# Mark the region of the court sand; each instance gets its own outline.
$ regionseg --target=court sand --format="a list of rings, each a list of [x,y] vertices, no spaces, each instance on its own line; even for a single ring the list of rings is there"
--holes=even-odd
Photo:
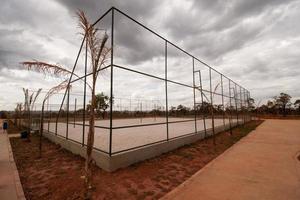
[[[167,139],[167,124],[161,124],[166,122],[166,118],[162,117],[155,118],[138,118],[116,119],[112,120],[112,153],[121,151],[165,140]],[[174,138],[197,132],[195,130],[204,137],[204,119],[197,119],[196,126],[195,124],[194,118],[181,118],[169,117],[167,121],[172,122],[168,124],[168,135],[169,139]],[[68,134],[67,131],[67,123],[61,122],[57,123],[57,135],[67,138],[80,143],[84,142],[86,145],[88,129],[88,122],[86,120],[85,133],[83,138],[83,130],[82,121],[80,122],[76,121],[76,123],[68,123]],[[104,128],[95,127],[95,134],[94,147],[105,152],[109,152],[110,132],[109,128],[110,120],[97,120],[94,126],[100,126]],[[55,123],[44,123],[44,129],[52,133],[55,133],[56,127]],[[223,127],[224,123],[223,119],[214,119],[215,128]],[[206,129],[208,130],[212,128],[212,121],[210,118],[205,120]],[[145,125],[148,124],[155,124],[150,126],[128,127],[128,126],[139,125]],[[228,117],[225,121],[225,126],[229,127],[229,120]],[[237,119],[232,119],[232,124],[236,124]],[[241,123],[243,119],[239,119],[239,123]],[[126,128],[119,128],[126,125]],[[182,121],[174,124],[177,121]]]

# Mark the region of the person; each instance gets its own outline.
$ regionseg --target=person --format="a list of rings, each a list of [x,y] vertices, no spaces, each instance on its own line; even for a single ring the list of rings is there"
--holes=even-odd
[[[8,126],[8,122],[7,121],[3,121],[3,133],[7,133]]]

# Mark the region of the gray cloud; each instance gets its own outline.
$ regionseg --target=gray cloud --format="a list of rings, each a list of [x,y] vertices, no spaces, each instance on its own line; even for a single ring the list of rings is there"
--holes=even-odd
[[[10,91],[16,90],[25,85],[34,88],[52,86],[56,81],[36,75],[31,76],[25,73],[20,67],[18,63],[24,60],[37,59],[65,65],[71,67],[74,61],[80,42],[75,15],[77,9],[85,10],[92,22],[112,6],[115,6],[126,13],[190,52],[194,55],[213,65],[217,69],[252,91],[253,96],[259,99],[273,96],[282,91],[287,92],[294,96],[300,96],[298,88],[300,74],[299,61],[300,29],[298,25],[300,2],[295,0],[282,1],[278,0],[249,0],[213,1],[208,0],[198,1],[194,0],[180,1],[162,1],[131,0],[127,1],[117,0],[92,0],[87,2],[78,0],[53,0],[45,2],[34,0],[23,1],[13,0],[4,0],[1,5],[0,30],[0,84],[5,84]],[[117,61],[123,65],[156,75],[164,76],[164,40],[156,39],[148,32],[140,28],[116,14],[115,54]],[[189,84],[191,59],[171,47],[168,51],[169,76],[175,79]],[[136,87],[139,91],[119,86],[120,94],[133,94],[138,97],[144,95],[155,98],[155,88],[151,81],[147,80],[140,87]],[[11,92],[10,97],[14,102],[21,98],[20,92]],[[121,76],[119,81],[130,86],[130,78]],[[28,78],[37,80],[28,85]],[[144,93],[142,87],[150,89]],[[176,87],[173,91],[182,91]],[[106,27],[108,22],[101,24]],[[5,92],[3,87],[0,92]]]

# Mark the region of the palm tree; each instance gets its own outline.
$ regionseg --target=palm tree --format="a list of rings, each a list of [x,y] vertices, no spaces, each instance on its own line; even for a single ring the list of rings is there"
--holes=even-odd
[[[59,77],[68,76],[72,74],[72,72],[65,67],[61,66],[57,64],[50,64],[45,62],[37,61],[27,61],[20,63],[24,66],[29,70],[37,71],[46,75],[53,75],[57,77]],[[43,126],[44,116],[44,112],[45,102],[52,96],[60,91],[64,89],[70,89],[72,86],[68,83],[68,79],[66,78],[61,83],[49,89],[44,98],[42,104],[42,110],[41,117],[40,130],[39,151],[39,157],[41,157],[42,145]],[[74,77],[80,78],[77,74],[73,72]],[[89,84],[87,84],[90,88],[91,88]]]
[[[33,110],[35,102],[36,102],[37,98],[42,90],[42,88],[38,89],[36,93],[34,92],[33,92],[30,94],[28,89],[23,88],[24,98],[24,111],[27,112],[28,118],[27,130],[28,132],[28,141],[30,141],[30,135],[31,131],[32,121],[31,111]]]
[[[91,171],[92,163],[92,152],[94,143],[95,121],[96,96],[95,91],[97,79],[100,71],[106,65],[106,61],[108,60],[111,49],[105,46],[108,39],[106,32],[101,36],[99,29],[97,29],[91,24],[90,24],[85,15],[84,12],[79,10],[77,14],[79,22],[79,26],[82,30],[81,35],[83,35],[85,40],[87,49],[91,59],[90,68],[92,79],[92,85],[88,85],[91,90],[91,95],[92,97],[90,105],[89,114],[89,127],[87,145],[86,155],[85,170],[85,183],[87,192],[86,193],[86,198],[91,199],[92,193],[92,169]],[[72,73],[68,70],[62,66],[49,64],[44,62],[34,61],[21,63],[29,69],[33,69],[39,72],[48,73],[56,75],[64,75]],[[69,82],[67,86],[63,85],[58,86],[58,88],[54,88],[48,92],[44,100],[50,97],[53,91],[56,91],[56,89],[61,89],[62,87],[69,88]],[[73,75],[78,76],[73,73]]]
[[[22,112],[23,106],[23,104],[21,103],[17,103],[15,110],[15,127],[16,125],[19,129],[20,127],[20,122],[19,124],[20,120],[20,116]]]
[[[87,150],[85,168],[86,175],[85,176],[85,180],[87,191],[86,197],[91,199],[92,185],[92,172],[91,168],[92,164],[92,153],[94,142],[95,123],[95,119],[96,97],[95,90],[97,79],[99,72],[106,62],[108,58],[111,49],[105,46],[108,39],[108,34],[107,36],[106,31],[102,37],[100,35],[99,29],[96,29],[93,25],[89,23],[83,11],[78,11],[77,14],[80,24],[79,24],[82,29],[85,33],[87,46],[89,50],[91,61],[90,67],[92,74],[91,96],[92,96],[91,100],[89,116],[89,129],[87,143]]]

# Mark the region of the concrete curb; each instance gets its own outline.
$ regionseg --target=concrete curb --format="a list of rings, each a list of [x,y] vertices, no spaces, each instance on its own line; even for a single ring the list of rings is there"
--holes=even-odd
[[[11,166],[14,172],[14,181],[16,189],[18,199],[21,200],[26,200],[23,189],[20,179],[19,175],[14,159],[12,150],[10,142],[8,135],[7,134],[7,139],[9,155],[9,158]]]

